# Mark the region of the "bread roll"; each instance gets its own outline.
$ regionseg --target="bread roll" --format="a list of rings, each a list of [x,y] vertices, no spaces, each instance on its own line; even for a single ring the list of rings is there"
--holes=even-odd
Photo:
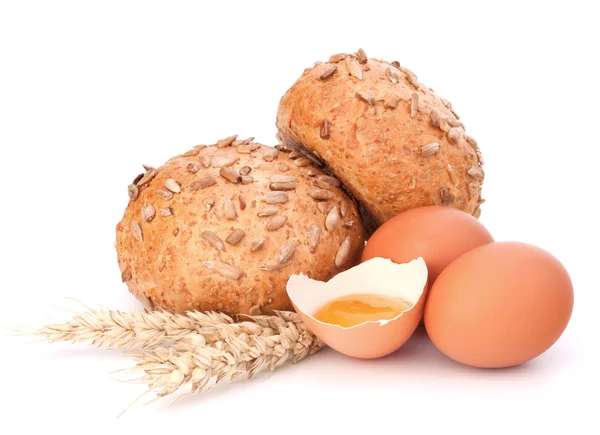
[[[367,59],[363,49],[353,55],[340,54],[331,57],[329,61],[305,70],[300,78],[281,99],[276,123],[279,131],[279,140],[285,145],[308,152],[324,162],[329,172],[336,175],[364,208],[363,212],[364,221],[370,231],[392,217],[406,210],[420,206],[439,205],[453,207],[479,217],[484,174],[481,166],[483,162],[476,141],[465,134],[464,126],[448,101],[439,97],[429,88],[420,83],[414,73],[395,62],[389,63],[375,59]]]
[[[305,158],[246,140],[237,140],[232,137],[219,141],[216,146],[201,146],[170,160],[163,166],[140,175],[129,188],[130,200],[122,220],[117,226],[116,248],[123,280],[133,294],[149,303],[151,307],[179,313],[191,310],[211,310],[234,314],[255,314],[292,309],[285,288],[289,275],[303,273],[314,279],[325,280],[358,263],[364,244],[364,229],[355,204],[343,191],[338,180],[325,174]]]

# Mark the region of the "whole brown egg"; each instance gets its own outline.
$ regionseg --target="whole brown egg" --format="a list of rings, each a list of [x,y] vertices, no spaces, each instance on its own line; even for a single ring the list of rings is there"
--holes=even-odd
[[[493,238],[486,228],[475,218],[469,214],[453,208],[438,206],[426,206],[412,209],[402,213],[385,222],[369,239],[363,252],[361,262],[376,257],[390,258],[394,263],[406,263],[420,257],[424,259],[428,269],[429,281],[432,284],[445,267],[463,254],[479,246],[493,242]]]
[[[475,249],[458,258],[441,273],[431,289],[426,303],[424,321],[429,337],[437,348],[452,359],[467,365],[484,368],[499,368],[519,365],[541,355],[561,336],[572,314],[574,296],[571,280],[565,268],[554,256],[535,246],[514,242],[495,242]]]

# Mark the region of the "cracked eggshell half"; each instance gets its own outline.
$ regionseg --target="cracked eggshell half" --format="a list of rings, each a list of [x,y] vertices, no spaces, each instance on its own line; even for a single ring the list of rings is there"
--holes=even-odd
[[[352,357],[368,359],[382,357],[392,353],[398,349],[411,337],[422,318],[428,285],[428,271],[424,260],[420,258],[404,264],[397,264],[388,259],[376,257],[337,275],[327,282],[313,280],[302,274],[291,276],[287,284],[288,295],[295,309],[310,331],[330,347],[341,353]],[[318,310],[333,300],[341,297],[366,293],[380,295],[400,299],[408,303],[409,307],[393,319],[376,321],[369,321],[347,328],[319,321],[314,317]]]

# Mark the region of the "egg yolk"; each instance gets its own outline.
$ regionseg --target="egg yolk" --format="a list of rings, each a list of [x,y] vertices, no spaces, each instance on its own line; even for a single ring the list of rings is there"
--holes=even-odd
[[[351,327],[369,321],[389,320],[394,318],[404,311],[408,309],[411,305],[403,300],[386,296],[370,294],[356,294],[335,299],[319,309],[314,317],[321,322],[338,325],[344,327]]]

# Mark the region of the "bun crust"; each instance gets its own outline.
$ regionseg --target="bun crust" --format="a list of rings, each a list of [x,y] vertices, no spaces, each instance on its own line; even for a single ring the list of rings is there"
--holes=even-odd
[[[364,208],[364,221],[371,231],[392,217],[406,210],[420,206],[441,205],[453,207],[479,217],[484,174],[481,168],[483,161],[475,140],[465,134],[464,127],[448,101],[439,97],[430,89],[419,83],[414,73],[395,62],[389,63],[375,59],[368,59],[360,49],[356,55],[335,55],[326,63],[319,63],[308,69],[281,99],[277,119],[278,137],[283,144],[312,153],[326,164],[327,170],[336,175]]]
[[[180,156],[171,159],[158,169],[151,169],[129,187],[130,199],[122,220],[116,227],[116,246],[122,278],[132,293],[152,307],[180,313],[190,310],[217,311],[233,314],[253,314],[268,313],[272,310],[293,310],[285,289],[289,275],[303,273],[314,279],[326,281],[338,273],[358,263],[364,244],[364,230],[356,205],[339,186],[339,181],[327,176],[307,159],[285,152],[249,141],[233,141],[235,137],[218,142],[218,146],[200,146]]]

